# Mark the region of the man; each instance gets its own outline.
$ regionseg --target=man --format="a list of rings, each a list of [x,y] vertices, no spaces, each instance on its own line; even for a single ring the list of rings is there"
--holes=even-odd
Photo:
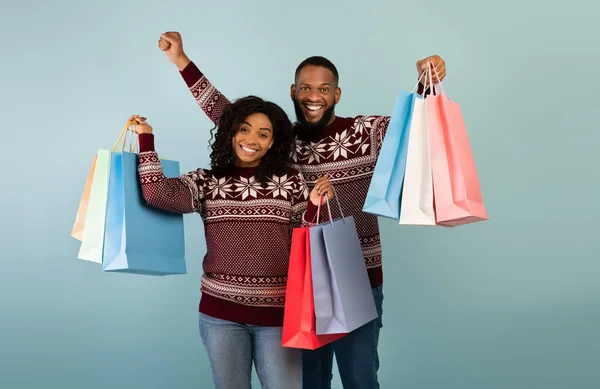
[[[372,288],[379,317],[342,338],[317,350],[303,352],[303,387],[307,389],[325,389],[331,387],[333,356],[335,354],[343,386],[347,389],[370,389],[379,388],[377,376],[379,361],[377,350],[380,330],[382,326],[383,278],[381,259],[382,254],[377,216],[361,212],[380,149],[390,120],[390,116],[359,116],[352,118],[344,118],[335,116],[335,107],[341,96],[341,90],[338,85],[339,77],[336,67],[326,58],[317,56],[306,59],[297,67],[290,93],[297,117],[295,128],[297,139],[293,166],[303,174],[311,189],[318,178],[324,174],[328,174],[345,214],[354,216]],[[212,85],[208,79],[184,53],[181,35],[176,32],[167,32],[161,36],[158,43],[160,48],[177,67],[195,99],[207,115],[217,125],[222,109],[231,103]],[[433,64],[438,73],[432,77],[435,83],[440,82],[446,75],[445,62],[438,56],[432,56],[416,62],[419,75],[424,72],[429,61]],[[340,217],[337,207],[331,207],[332,217]],[[419,84],[418,92],[423,93],[423,84]]]

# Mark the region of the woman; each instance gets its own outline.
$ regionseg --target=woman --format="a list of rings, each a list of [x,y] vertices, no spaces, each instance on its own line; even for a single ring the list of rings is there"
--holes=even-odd
[[[285,293],[290,246],[291,228],[313,220],[321,196],[327,194],[332,199],[334,194],[327,176],[321,177],[310,194],[301,174],[289,166],[294,139],[291,122],[280,106],[251,96],[237,100],[222,113],[212,146],[211,169],[199,169],[176,178],[165,178],[153,141],[152,127],[141,117],[134,115],[140,146],[139,174],[144,198],[151,206],[178,213],[199,213],[203,219],[207,250],[204,260],[201,284],[202,295],[199,306],[200,316],[199,324],[201,336],[211,363],[216,389],[250,389],[252,363],[254,362],[262,388],[301,388],[302,375],[300,350],[281,347],[281,342]]]

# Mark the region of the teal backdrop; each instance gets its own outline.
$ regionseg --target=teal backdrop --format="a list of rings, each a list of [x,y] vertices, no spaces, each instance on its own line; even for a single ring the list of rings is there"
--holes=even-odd
[[[600,133],[598,126],[598,5],[591,1],[575,0],[557,3],[507,0],[500,2],[430,0],[426,2],[386,1],[182,1],[130,0],[21,2],[1,0],[0,123],[2,149],[0,155],[0,388],[7,388],[211,388],[210,368],[196,327],[202,259],[205,251],[202,224],[197,214],[185,217],[188,275],[160,278],[102,273],[99,265],[77,260],[78,242],[69,236],[92,158],[98,148],[111,148],[129,114],[145,114],[155,129],[157,148],[163,155],[180,161],[182,172],[208,165],[209,121],[197,105],[174,67],[156,45],[162,31],[180,30],[187,53],[230,99],[252,93],[277,101],[293,116],[289,92],[295,66],[307,56],[319,54],[330,58],[339,68],[343,92],[338,115],[389,114],[400,89],[412,89],[416,80],[416,60],[437,53],[447,61],[448,75],[444,85],[450,97],[461,104],[491,221],[450,229],[408,227],[381,220],[385,281],[384,325],[380,346],[382,388],[437,389],[592,389],[600,387],[600,256],[598,252]],[[336,371],[334,388],[342,388]]]

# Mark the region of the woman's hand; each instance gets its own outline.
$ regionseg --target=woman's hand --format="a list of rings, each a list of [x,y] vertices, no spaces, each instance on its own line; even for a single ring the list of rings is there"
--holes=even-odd
[[[152,128],[146,121],[147,117],[141,117],[138,115],[133,115],[129,118],[128,122],[134,122],[135,124],[133,126],[137,134],[151,134],[152,132]]]

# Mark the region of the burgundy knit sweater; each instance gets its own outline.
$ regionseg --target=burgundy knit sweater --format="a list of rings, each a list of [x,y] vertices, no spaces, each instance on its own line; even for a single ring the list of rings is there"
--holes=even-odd
[[[140,134],[140,156],[138,170],[144,198],[149,205],[172,212],[183,213],[199,213],[203,219],[207,251],[203,263],[204,273],[201,280],[202,295],[199,306],[200,312],[221,319],[235,322],[265,326],[282,326],[290,248],[291,228],[308,224],[316,214],[316,208],[309,200],[309,192],[303,177],[296,169],[288,168],[286,174],[270,176],[265,188],[254,178],[255,168],[232,167],[225,173],[216,174],[207,169],[198,169],[177,178],[166,178],[154,146],[154,136],[150,134]]]
[[[377,216],[362,211],[381,146],[390,120],[390,116],[358,116],[353,118],[344,118],[338,117],[322,131],[305,134],[297,133],[293,167],[303,174],[310,190],[318,178],[324,174],[328,174],[345,214],[354,216],[355,221],[372,288],[383,284],[382,261],[382,253],[379,228]],[[224,108],[231,103],[207,78],[192,61],[187,67],[180,72],[196,101],[211,120],[218,125],[219,118]],[[337,218],[341,216],[337,207],[331,207],[332,217]],[[423,93],[423,86],[419,84],[418,93]]]

